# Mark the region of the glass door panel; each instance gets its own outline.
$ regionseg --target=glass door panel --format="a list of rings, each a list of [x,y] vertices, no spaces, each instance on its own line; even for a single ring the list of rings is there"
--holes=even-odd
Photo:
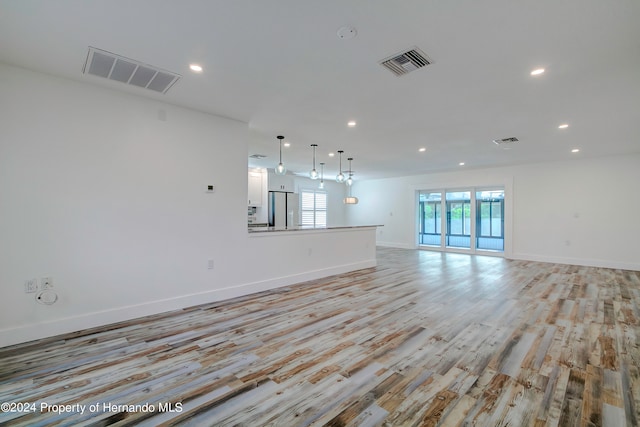
[[[504,251],[504,190],[492,190],[490,191],[476,191],[477,218],[476,227],[476,248],[483,250]]]
[[[445,243],[447,247],[464,248],[469,249],[471,242],[471,202],[470,200],[471,194],[470,190],[465,192],[446,192],[446,216],[447,222],[446,239]]]
[[[441,246],[441,201],[442,197],[440,192],[419,192],[419,245],[437,246]]]

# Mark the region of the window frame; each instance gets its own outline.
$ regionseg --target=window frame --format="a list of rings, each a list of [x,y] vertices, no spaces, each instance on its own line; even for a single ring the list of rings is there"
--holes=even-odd
[[[326,227],[328,220],[328,195],[326,190],[314,189],[300,189],[300,225],[304,227]],[[304,194],[313,194],[313,208],[305,208]],[[304,222],[305,217],[304,212],[312,212],[313,224],[307,223]],[[318,213],[324,213],[324,224],[318,224]],[[324,199],[324,208],[318,206],[318,196],[322,196]]]
[[[418,216],[415,229],[417,233],[416,242],[418,248],[438,251],[493,255],[502,256],[510,252],[508,227],[510,226],[507,197],[510,185],[496,186],[443,187],[439,189],[426,187],[416,188],[416,199]],[[442,208],[440,243],[435,242],[426,231],[425,204],[432,199],[439,199]],[[480,224],[482,206],[484,204],[490,214],[488,230]],[[459,203],[455,210],[460,212],[460,218],[453,218],[452,203]],[[468,239],[470,243],[455,241],[451,242],[450,238],[456,239],[463,238]],[[451,229],[454,221],[457,226],[454,234]],[[486,239],[491,239],[491,244],[485,243]],[[489,236],[480,233],[489,231]],[[488,191],[493,194],[480,194]]]

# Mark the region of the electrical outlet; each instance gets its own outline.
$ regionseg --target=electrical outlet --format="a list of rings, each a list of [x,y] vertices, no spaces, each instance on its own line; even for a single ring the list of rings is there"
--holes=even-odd
[[[209,259],[208,262],[208,269],[214,269],[214,261],[213,259]]]
[[[24,285],[25,293],[34,293],[38,291],[38,283],[37,279],[33,278],[35,279],[25,280]]]
[[[53,278],[51,277],[42,277],[40,283],[40,288],[43,290],[53,288]]]

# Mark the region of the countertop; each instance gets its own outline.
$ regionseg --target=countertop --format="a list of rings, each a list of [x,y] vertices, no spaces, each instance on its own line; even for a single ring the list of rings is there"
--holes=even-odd
[[[331,230],[352,229],[365,228],[378,227],[382,225],[361,225],[359,226],[338,226],[316,227],[308,226],[286,227],[251,227],[247,229],[250,234],[258,233],[279,232],[311,231],[314,230]]]

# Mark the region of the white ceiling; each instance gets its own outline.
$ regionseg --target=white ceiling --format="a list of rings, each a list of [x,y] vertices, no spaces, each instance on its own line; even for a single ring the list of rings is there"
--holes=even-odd
[[[541,0],[533,2],[506,0],[320,0],[217,0],[0,0],[0,61],[148,97],[247,122],[250,130],[249,154],[267,154],[269,158],[249,165],[271,167],[277,163],[278,143],[275,135],[283,134],[292,145],[282,153],[289,170],[302,173],[311,169],[311,143],[318,144],[318,162],[327,161],[327,177],[336,173],[339,160],[327,158],[328,151],[345,150],[344,159],[352,155],[356,179],[404,175],[459,169],[458,162],[466,162],[465,169],[640,152],[640,3],[636,0]],[[164,95],[81,73],[89,45],[181,74],[183,78]],[[424,51],[435,63],[399,78],[378,64],[381,60],[415,46]],[[514,136],[521,140],[508,151],[499,147],[491,140]],[[337,30],[344,26],[354,26],[359,34],[351,40],[338,39]],[[205,72],[196,75],[187,68],[190,63],[202,64]],[[542,76],[532,77],[529,72],[538,66],[547,69]],[[357,120],[357,128],[347,128],[348,120]],[[562,122],[571,125],[566,130],[557,129]]]

